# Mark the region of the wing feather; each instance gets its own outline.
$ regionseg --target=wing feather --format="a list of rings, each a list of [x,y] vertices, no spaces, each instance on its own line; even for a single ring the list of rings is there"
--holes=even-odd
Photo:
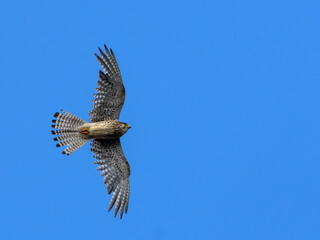
[[[95,122],[107,120],[114,120],[118,119],[123,105],[125,100],[125,89],[122,80],[120,70],[113,51],[109,52],[108,48],[105,46],[105,54],[99,47],[99,50],[101,57],[96,54],[95,55],[97,59],[103,70],[99,72],[98,88],[96,88],[97,93],[94,94],[93,105],[92,104],[93,109],[89,113],[91,122]]]
[[[126,214],[127,212],[129,200],[129,192],[130,186],[129,184],[130,168],[129,164],[125,157],[121,146],[120,139],[106,140],[98,140],[94,139],[91,144],[92,146],[91,150],[95,153],[94,157],[99,160],[94,163],[99,165],[96,169],[102,171],[100,175],[104,176],[104,182],[107,188],[109,194],[113,192],[108,211],[110,211],[115,204],[115,217],[120,209],[120,218],[122,218],[124,209]]]

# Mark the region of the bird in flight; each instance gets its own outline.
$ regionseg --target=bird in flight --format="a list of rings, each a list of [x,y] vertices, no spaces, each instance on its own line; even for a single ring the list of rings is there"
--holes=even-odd
[[[99,47],[100,56],[95,55],[103,70],[99,72],[98,87],[94,96],[92,108],[89,113],[91,122],[87,122],[72,114],[64,110],[54,114],[53,126],[52,134],[56,135],[53,141],[60,141],[55,145],[58,147],[67,146],[62,152],[62,154],[70,155],[86,143],[91,140],[91,150],[97,160],[94,163],[100,166],[96,169],[101,171],[108,193],[109,194],[113,192],[108,211],[110,211],[115,204],[115,218],[120,209],[120,219],[122,218],[123,212],[127,213],[128,208],[130,187],[129,186],[130,166],[124,155],[119,138],[124,135],[131,127],[128,123],[119,122],[119,115],[125,100],[125,91],[120,72],[114,53],[105,46],[105,54]]]

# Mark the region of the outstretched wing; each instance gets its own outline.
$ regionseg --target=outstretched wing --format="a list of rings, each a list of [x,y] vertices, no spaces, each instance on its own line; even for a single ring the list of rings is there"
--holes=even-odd
[[[103,69],[103,72],[99,71],[98,89],[96,89],[97,93],[94,94],[93,105],[92,104],[93,109],[89,113],[91,122],[95,122],[107,120],[114,120],[119,119],[120,112],[124,103],[125,99],[125,89],[122,80],[119,68],[114,54],[112,50],[109,52],[108,48],[104,44],[106,54],[99,48],[100,53],[101,57],[96,54],[94,55],[97,57],[98,61]]]
[[[96,158],[95,164],[101,165],[96,169],[102,171],[100,176],[104,176],[104,182],[106,185],[109,194],[113,192],[108,211],[110,211],[115,203],[115,212],[114,216],[115,218],[120,208],[120,217],[121,219],[123,214],[124,208],[126,214],[128,208],[130,187],[129,186],[130,167],[128,162],[125,157],[121,146],[120,139],[114,139],[112,140],[93,140],[91,144],[91,151],[95,153],[94,157]]]

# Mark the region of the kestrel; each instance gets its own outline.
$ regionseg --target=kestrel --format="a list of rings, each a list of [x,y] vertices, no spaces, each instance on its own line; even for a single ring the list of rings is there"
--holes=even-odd
[[[127,213],[129,200],[129,193],[130,189],[129,185],[130,167],[128,162],[125,157],[121,146],[120,139],[131,127],[128,123],[119,122],[119,115],[125,100],[125,91],[120,72],[114,53],[105,46],[105,54],[99,47],[100,56],[95,55],[103,70],[99,72],[98,87],[94,96],[92,108],[89,113],[91,122],[87,122],[72,114],[63,110],[54,114],[55,119],[51,121],[56,124],[51,127],[56,128],[51,133],[58,136],[53,139],[58,142],[56,147],[67,146],[62,153],[68,155],[74,152],[86,143],[91,140],[91,151],[95,153],[93,157],[97,159],[94,163],[99,165],[97,169],[101,171],[101,176],[104,176],[104,181],[109,195],[113,191],[108,211],[110,211],[115,204],[115,218],[120,209],[120,219],[122,218],[123,212]]]

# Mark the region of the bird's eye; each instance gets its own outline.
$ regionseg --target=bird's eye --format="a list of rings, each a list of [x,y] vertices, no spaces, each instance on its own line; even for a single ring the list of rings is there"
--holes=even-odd
[[[123,127],[121,128],[126,128],[126,124],[123,123],[121,126]]]

